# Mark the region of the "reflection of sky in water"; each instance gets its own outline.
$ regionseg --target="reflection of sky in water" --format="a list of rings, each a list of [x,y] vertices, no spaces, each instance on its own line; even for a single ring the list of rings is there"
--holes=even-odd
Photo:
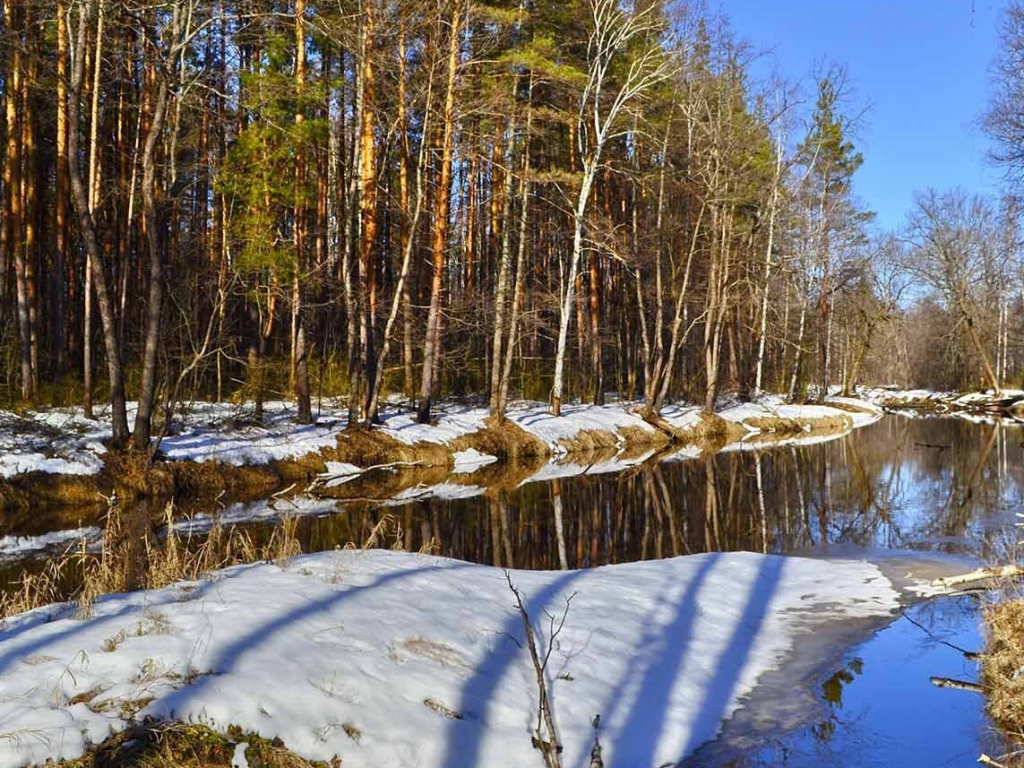
[[[726,725],[721,739],[704,747],[683,764],[684,768],[753,768],[763,766],[861,768],[865,766],[907,766],[945,768],[974,765],[981,752],[998,755],[1006,751],[984,714],[979,694],[935,687],[930,682],[931,676],[976,680],[976,665],[946,643],[970,650],[979,649],[982,639],[978,630],[979,604],[973,597],[942,598],[917,605],[865,643],[850,651],[837,669],[818,682],[819,713],[811,723],[786,734],[766,732],[759,735],[742,732],[747,726],[742,715]],[[743,747],[752,740],[757,747]]]
[[[824,448],[819,461],[827,464],[832,483],[828,497],[818,484],[811,503],[818,507],[831,501],[827,538],[830,543],[848,542],[862,546],[900,547],[984,554],[999,536],[1012,527],[1024,493],[1024,451],[1020,445],[1024,432],[1020,426],[976,425],[953,419],[910,419],[892,417]]]

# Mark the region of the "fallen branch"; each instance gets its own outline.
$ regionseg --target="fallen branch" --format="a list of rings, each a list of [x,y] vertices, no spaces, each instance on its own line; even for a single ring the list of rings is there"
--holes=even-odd
[[[963,654],[964,657],[970,660],[976,660],[980,658],[981,654],[976,652],[970,651],[940,638],[935,636],[928,628],[905,613],[901,617],[920,629],[932,639],[946,646]]]
[[[542,661],[538,652],[533,628],[520,593],[513,583],[510,574],[507,570],[505,574],[509,588],[515,596],[517,606],[523,622],[528,647],[535,671],[538,688],[538,706],[537,723],[532,740],[533,746],[541,751],[547,768],[561,768],[560,756],[563,748],[558,740],[546,684],[546,669],[558,636],[564,627],[572,599],[576,594],[566,597],[566,606],[559,621],[552,614],[548,614],[551,623],[548,639],[548,646]]]
[[[985,694],[985,688],[981,685],[974,683],[947,678],[934,676],[930,678],[932,684],[939,688],[945,688]]]
[[[374,465],[364,468],[352,467],[354,471],[334,474],[327,472],[319,474],[306,488],[307,493],[315,491],[335,480],[357,477],[376,470],[396,471],[400,467],[417,467],[428,466],[425,462],[418,460],[416,461],[401,461]]]
[[[989,579],[1012,578],[1024,576],[1024,568],[1016,565],[1006,565],[1001,567],[980,569],[961,575],[936,579],[932,581],[932,586],[943,587],[947,588]]]
[[[984,765],[989,766],[993,768],[1008,768],[1004,764],[997,761],[993,759],[986,754],[983,753],[978,759],[977,762]]]

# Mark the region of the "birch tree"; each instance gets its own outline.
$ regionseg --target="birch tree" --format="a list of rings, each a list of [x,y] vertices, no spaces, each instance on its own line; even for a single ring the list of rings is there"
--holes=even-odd
[[[662,21],[658,15],[659,7],[655,4],[625,8],[615,0],[589,0],[591,25],[587,43],[587,79],[579,99],[579,109],[576,123],[577,149],[582,162],[582,172],[572,213],[573,239],[568,272],[563,284],[558,337],[555,353],[554,376],[550,399],[552,414],[559,417],[563,398],[565,359],[570,323],[576,296],[576,283],[584,246],[584,230],[587,208],[597,173],[602,163],[606,146],[621,130],[620,121],[628,106],[656,85],[671,76],[675,66],[661,45]],[[631,59],[625,63],[625,71],[617,83],[612,71],[613,65],[635,44],[639,49],[630,50]]]

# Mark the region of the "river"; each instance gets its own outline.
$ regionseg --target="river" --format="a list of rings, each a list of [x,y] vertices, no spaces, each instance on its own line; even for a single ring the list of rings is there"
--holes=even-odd
[[[661,456],[617,470],[602,457],[592,459],[585,474],[524,483],[525,472],[514,466],[454,476],[441,488],[409,489],[386,504],[377,499],[339,501],[296,497],[229,506],[219,514],[264,540],[282,516],[298,515],[297,535],[305,552],[326,550],[364,540],[383,521],[384,543],[494,566],[528,569],[571,569],[708,552],[746,550],[786,555],[865,558],[877,563],[897,585],[909,565],[1001,561],[1014,543],[1016,516],[1024,499],[1024,429],[1014,422],[980,423],[957,418],[914,418],[889,414],[876,423],[833,440],[752,450],[730,450],[704,457]],[[802,646],[799,657],[765,678],[745,706],[727,722],[720,737],[694,753],[684,766],[815,766],[972,765],[982,751],[1001,755],[1000,736],[985,714],[981,695],[933,687],[931,675],[975,681],[978,667],[962,652],[981,650],[980,615],[985,595],[972,594],[923,600],[907,597],[905,610],[888,624]],[[37,537],[58,528],[98,526],[94,512],[6,521],[0,535]],[[11,547],[1,567],[8,587],[40,563]],[[182,527],[200,537],[216,514],[201,508]],[[158,510],[140,507],[136,515],[149,521],[159,517]],[[552,465],[540,475],[555,478],[560,470]]]

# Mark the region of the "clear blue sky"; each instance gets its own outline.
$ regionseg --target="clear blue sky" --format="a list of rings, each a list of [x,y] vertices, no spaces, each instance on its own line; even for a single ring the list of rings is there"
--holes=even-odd
[[[754,68],[763,76],[774,69],[790,80],[810,74],[816,62],[826,61],[846,65],[855,92],[853,102],[868,109],[860,135],[856,140],[865,158],[856,183],[856,193],[877,214],[880,227],[898,227],[905,219],[915,188],[961,186],[971,191],[996,191],[1002,173],[985,159],[987,142],[976,123],[987,102],[991,64],[996,52],[998,22],[1003,4],[1000,0],[718,0],[738,36],[767,54]]]

